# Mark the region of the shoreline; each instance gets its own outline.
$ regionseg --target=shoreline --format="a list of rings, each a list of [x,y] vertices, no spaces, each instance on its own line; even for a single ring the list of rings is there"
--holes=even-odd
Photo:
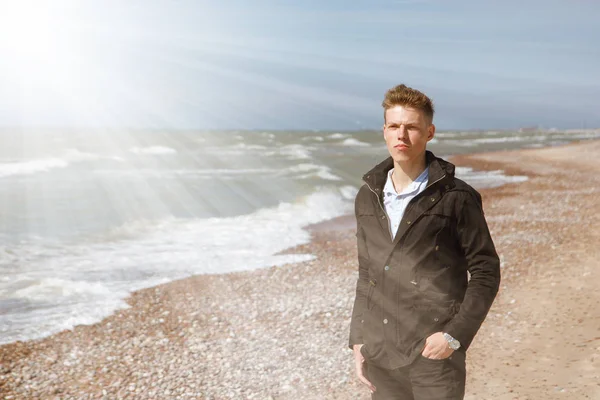
[[[356,398],[356,393],[369,393],[354,380],[351,352],[345,350],[356,275],[355,224],[354,215],[346,215],[305,227],[311,234],[312,242],[289,249],[284,253],[309,253],[317,256],[313,261],[217,275],[198,275],[132,293],[125,301],[130,305],[95,324],[83,325],[40,339],[0,345],[0,393],[7,398],[69,397],[87,393],[93,398],[150,398],[189,394],[188,398],[298,398]],[[497,300],[468,353],[467,399],[496,398],[562,398],[577,395],[600,395],[600,387],[593,382],[600,359],[600,331],[576,339],[592,357],[570,358],[580,377],[571,376],[566,380],[554,373],[569,354],[560,343],[570,337],[566,331],[545,316],[555,307],[557,321],[570,320],[579,304],[599,304],[587,291],[599,276],[591,267],[584,270],[587,286],[571,281],[573,273],[560,280],[556,278],[571,259],[562,254],[561,264],[549,269],[554,261],[551,255],[567,246],[569,257],[588,263],[595,261],[592,243],[600,234],[591,222],[599,220],[591,211],[600,207],[589,203],[597,189],[581,189],[582,182],[596,182],[592,158],[600,155],[600,140],[586,140],[559,146],[451,156],[450,162],[480,170],[502,169],[508,175],[527,175],[529,180],[481,190],[488,221],[502,261],[502,284]],[[562,291],[570,299],[577,297],[579,303],[566,306],[572,316],[564,317],[561,304],[548,303],[548,296]],[[582,308],[574,321],[587,332],[600,322],[591,315],[584,319]],[[522,194],[533,190],[560,197],[561,201],[536,195],[532,201]],[[557,361],[546,353],[548,343],[558,347],[562,357]],[[547,365],[543,374],[534,371],[540,355]],[[528,307],[534,300],[546,306],[532,314]],[[566,282],[575,286],[575,294],[561,286]],[[538,210],[533,205],[535,199],[549,209]],[[575,222],[562,223],[567,216]],[[523,219],[525,212],[534,219]]]

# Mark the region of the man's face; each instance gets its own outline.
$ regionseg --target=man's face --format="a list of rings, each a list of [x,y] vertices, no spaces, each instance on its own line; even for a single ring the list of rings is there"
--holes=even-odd
[[[395,106],[385,111],[386,122],[383,128],[383,132],[389,153],[396,163],[418,162],[425,151],[427,142],[433,138],[435,133],[435,126],[429,123],[422,111],[413,108],[401,106]]]

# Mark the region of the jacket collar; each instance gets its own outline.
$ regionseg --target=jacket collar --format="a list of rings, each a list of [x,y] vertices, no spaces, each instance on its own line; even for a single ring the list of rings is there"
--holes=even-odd
[[[426,163],[429,168],[429,177],[427,186],[442,180],[444,177],[449,178],[454,178],[455,166],[451,163],[435,156],[431,151],[427,150],[425,155],[426,157]],[[390,156],[384,160],[373,168],[363,176],[363,180],[379,195],[382,193],[387,177],[388,171],[394,167],[393,158]]]

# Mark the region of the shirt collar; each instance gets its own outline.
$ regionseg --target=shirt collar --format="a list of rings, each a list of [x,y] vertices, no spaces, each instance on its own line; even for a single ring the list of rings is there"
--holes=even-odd
[[[388,196],[401,195],[406,195],[414,193],[418,191],[421,185],[427,182],[428,179],[429,167],[426,167],[424,171],[401,193],[398,194],[395,189],[392,180],[392,174],[395,168],[391,168],[388,173],[385,185],[383,190],[386,197]]]

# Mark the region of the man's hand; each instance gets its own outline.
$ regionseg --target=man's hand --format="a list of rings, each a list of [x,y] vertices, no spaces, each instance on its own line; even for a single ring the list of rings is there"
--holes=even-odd
[[[422,353],[423,356],[430,359],[443,359],[448,358],[455,351],[450,348],[448,343],[444,337],[442,332],[436,332],[428,337],[426,340],[425,347]]]
[[[359,380],[363,383],[368,386],[371,392],[377,391],[375,387],[370,381],[365,378],[363,371],[363,365],[365,361],[359,349],[364,345],[362,344],[354,344],[353,347],[353,351],[355,358],[355,366],[356,374]]]

